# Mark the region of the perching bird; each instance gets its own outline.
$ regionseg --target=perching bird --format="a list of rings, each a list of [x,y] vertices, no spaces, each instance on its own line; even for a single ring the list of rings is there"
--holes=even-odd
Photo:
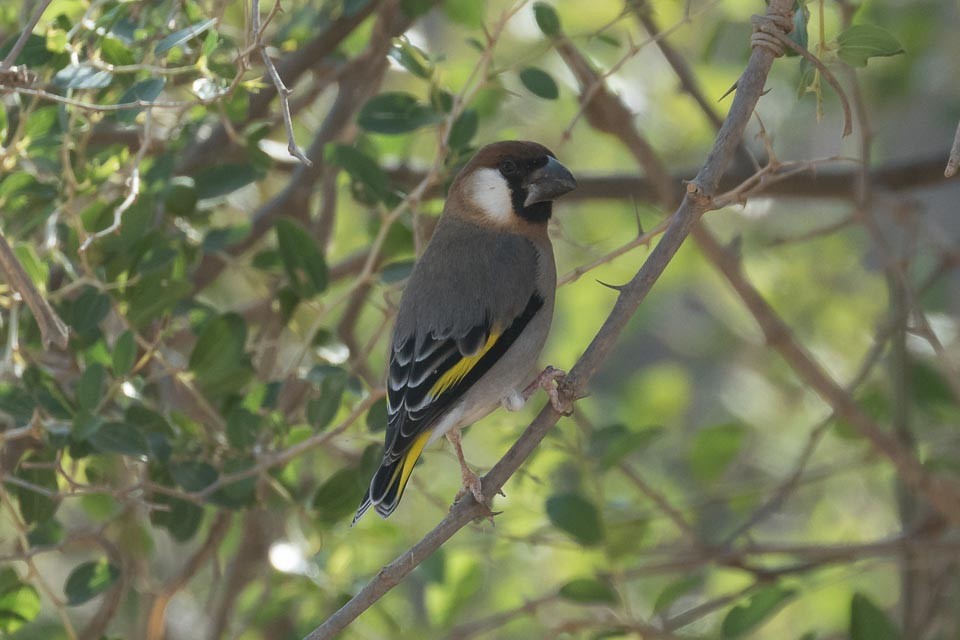
[[[415,465],[425,447],[445,434],[457,450],[465,489],[483,504],[479,477],[466,465],[460,443],[460,429],[474,423],[499,406],[518,411],[538,386],[547,390],[555,407],[561,409],[554,381],[562,373],[549,367],[526,388],[551,325],[556,285],[556,266],[547,230],[553,200],[577,187],[573,176],[545,146],[528,141],[504,141],[483,147],[455,178],[433,236],[414,269],[402,297],[392,338],[387,385],[388,415],[384,456],[354,519],[354,524],[371,505],[384,519],[395,510]]]

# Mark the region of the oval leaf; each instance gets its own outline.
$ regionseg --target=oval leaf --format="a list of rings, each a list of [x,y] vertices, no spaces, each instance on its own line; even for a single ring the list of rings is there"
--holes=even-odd
[[[560,33],[561,27],[560,21],[555,9],[551,6],[543,2],[536,2],[533,6],[534,16],[538,26],[543,34],[549,37],[555,37]]]
[[[53,79],[55,85],[67,89],[95,89],[107,87],[111,82],[113,77],[111,73],[97,68],[88,64],[80,64],[66,67],[57,72]]]
[[[122,377],[129,373],[133,367],[137,355],[135,338],[133,334],[129,329],[119,335],[114,345],[112,356],[112,369],[115,376]]]
[[[307,298],[322,292],[327,287],[327,268],[323,256],[312,238],[299,224],[288,218],[280,218],[275,225],[278,247],[282,263],[295,292],[302,297]]]
[[[200,461],[182,461],[170,465],[170,472],[175,482],[181,487],[187,491],[193,492],[202,490],[217,480],[218,474],[217,470],[208,463]]]
[[[27,623],[36,618],[40,611],[40,601],[38,593],[32,586],[21,583],[15,571],[9,567],[0,571],[0,632],[5,634],[12,633]]]
[[[747,602],[736,606],[728,612],[722,623],[721,628],[723,638],[737,638],[744,635],[762,623],[779,609],[789,599],[795,595],[795,590],[782,588],[778,586],[770,586],[762,589],[749,598]]]
[[[568,600],[575,602],[589,604],[617,604],[619,599],[617,593],[609,583],[595,578],[580,578],[572,581],[562,586],[559,591],[560,596]]]
[[[336,472],[325,481],[315,493],[311,503],[313,508],[317,510],[320,522],[327,525],[331,525],[353,514],[361,500],[365,490],[365,477],[361,478],[356,468],[346,468]]]
[[[72,606],[81,605],[107,590],[118,578],[120,574],[119,569],[102,558],[100,561],[87,562],[77,566],[67,578],[64,588],[64,592],[67,597],[67,605]]]
[[[439,117],[429,106],[419,103],[415,97],[409,94],[400,92],[390,92],[381,94],[373,97],[363,106],[358,115],[357,122],[360,127],[371,132],[392,135],[406,133],[439,121]]]
[[[851,640],[899,640],[900,636],[899,631],[883,610],[874,603],[866,596],[860,593],[855,593],[851,601],[850,634]]]
[[[599,513],[595,506],[585,498],[577,494],[571,493],[551,496],[546,503],[546,509],[549,519],[555,526],[568,534],[581,544],[585,546],[592,546],[601,542],[603,538],[603,531]]]
[[[133,456],[146,456],[150,454],[151,450],[144,433],[133,425],[121,422],[109,422],[97,428],[95,432],[87,437],[87,441],[98,451],[104,453],[116,453]]]
[[[199,383],[208,394],[217,395],[236,390],[245,384],[252,374],[252,369],[245,351],[247,328],[243,318],[233,313],[227,313],[207,322],[201,332],[189,360],[189,369],[194,372]]]
[[[559,90],[557,85],[553,78],[547,72],[535,67],[527,67],[520,72],[519,76],[522,83],[530,92],[539,97],[551,100],[556,99],[559,95]]]
[[[216,23],[216,19],[212,18],[205,21],[197,23],[168,35],[158,42],[153,52],[158,55],[165,53],[175,47],[185,43],[191,39],[205,32]]]
[[[871,57],[886,57],[895,55],[905,52],[897,39],[887,31],[874,25],[866,24],[852,26],[840,34],[837,38],[839,46],[837,53],[839,58],[851,66],[865,66]]]
[[[718,479],[738,454],[743,443],[746,430],[744,426],[736,423],[729,423],[703,429],[697,433],[689,454],[690,463],[693,474],[702,482],[709,483]]]

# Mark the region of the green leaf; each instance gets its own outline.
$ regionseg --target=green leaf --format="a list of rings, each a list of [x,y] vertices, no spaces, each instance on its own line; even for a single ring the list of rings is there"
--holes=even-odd
[[[358,199],[364,202],[387,201],[393,194],[390,179],[380,166],[376,160],[353,146],[336,144],[331,145],[327,153],[327,157],[330,162],[343,168],[349,175],[353,181],[363,187],[363,197]]]
[[[688,592],[698,587],[702,584],[703,580],[702,576],[693,574],[683,577],[667,585],[656,598],[653,609],[655,614],[666,613],[671,605]]]
[[[80,411],[75,416],[73,422],[73,427],[71,431],[71,435],[74,440],[78,442],[86,441],[98,431],[104,425],[104,420],[101,416],[93,415],[88,411]]]
[[[435,3],[433,0],[401,0],[400,5],[401,11],[407,16],[411,18],[417,18],[431,9],[432,9]]]
[[[810,12],[805,3],[796,3],[800,6],[795,6],[793,22],[793,29],[787,37],[805,49],[808,45],[808,24],[810,16]],[[791,49],[786,48],[786,54],[788,57],[801,55]]]
[[[202,55],[208,58],[215,50],[219,42],[219,33],[215,30],[210,30],[205,37],[202,49]]]
[[[338,369],[338,374],[325,376],[320,383],[320,396],[312,399],[307,404],[307,416],[310,423],[318,433],[327,428],[337,414],[341,404],[343,393],[346,387],[346,374]]]
[[[437,123],[440,118],[430,106],[419,103],[415,97],[409,94],[400,92],[390,92],[375,96],[366,102],[358,114],[357,122],[360,127],[371,132],[392,135],[407,133],[422,127]]]
[[[135,64],[136,60],[133,54],[123,41],[118,38],[106,36],[99,40],[101,54],[104,60],[110,64],[120,66]]]
[[[14,250],[22,265],[33,283],[42,289],[45,288],[47,280],[49,276],[49,263],[40,259],[32,245],[18,243]],[[0,115],[5,114],[5,110],[0,108]]]
[[[262,426],[262,418],[258,415],[244,409],[240,408],[231,412],[227,420],[227,425],[226,429],[228,442],[233,448],[242,450],[253,446],[256,442]]]
[[[593,504],[585,498],[574,493],[551,496],[546,502],[546,512],[553,525],[570,535],[579,543],[585,546],[593,546],[599,544],[603,539],[604,535],[599,512]]]
[[[11,634],[36,618],[40,611],[40,599],[38,593],[32,586],[21,583],[15,571],[11,568],[5,568],[0,571],[0,633]]]
[[[185,490],[191,492],[201,491],[208,486],[217,480],[219,474],[213,466],[205,462],[188,460],[174,463],[170,465],[169,469],[172,477],[177,484]]]
[[[252,164],[236,163],[226,163],[202,169],[195,176],[197,207],[203,209],[210,208],[220,203],[229,194],[256,181],[261,174]]]
[[[591,458],[595,459],[599,468],[605,470],[615,466],[632,453],[642,450],[647,447],[664,434],[665,430],[661,427],[656,426],[643,428],[639,430],[632,430],[622,424],[614,424],[595,430],[590,436],[588,452]]]
[[[76,606],[87,602],[105,591],[116,582],[120,575],[120,570],[105,559],[97,561],[86,562],[79,565],[72,571],[65,582],[64,591],[69,606]]]
[[[103,396],[102,388],[105,377],[105,369],[100,363],[94,363],[87,366],[77,381],[76,392],[76,397],[78,405],[81,410],[93,411],[99,404]]]
[[[618,594],[608,582],[594,578],[579,578],[565,584],[559,590],[560,596],[568,600],[575,602],[589,604],[605,604],[616,605],[619,600]]]
[[[527,67],[520,72],[519,76],[522,83],[530,92],[539,97],[550,100],[558,99],[559,93],[559,89],[555,81],[547,72],[535,67]]]
[[[239,509],[255,505],[256,499],[256,478],[250,476],[229,482],[214,492],[207,500],[212,504],[232,509]],[[222,470],[224,475],[242,472],[248,470],[255,464],[251,458],[238,458],[224,461]]]
[[[554,37],[560,34],[561,28],[560,20],[554,8],[550,5],[543,2],[536,2],[533,6],[534,16],[539,27],[542,33],[549,37]]]
[[[163,494],[153,494],[152,501],[161,505],[167,505],[170,509],[165,511],[155,510],[151,511],[150,518],[154,525],[167,529],[172,537],[179,542],[184,543],[193,538],[202,523],[204,512],[200,506],[184,500]]]
[[[784,605],[786,601],[795,595],[795,590],[787,589],[776,585],[763,588],[752,595],[746,603],[737,605],[728,612],[721,625],[722,638],[737,638],[746,634],[762,623]]]
[[[80,295],[72,301],[63,319],[79,334],[84,334],[94,331],[110,310],[111,306],[111,300],[108,296],[99,292],[93,287],[85,287]]]
[[[474,0],[445,0],[443,3],[443,8],[448,17],[452,20],[470,27],[477,28],[481,26],[484,15],[484,9],[487,3]]]
[[[189,359],[188,367],[196,376],[198,383],[208,394],[216,396],[236,390],[245,385],[252,375],[252,367],[245,351],[247,332],[246,324],[242,317],[234,313],[227,313],[208,321],[203,327]]]
[[[708,483],[715,481],[721,476],[740,451],[746,434],[746,429],[743,425],[735,423],[728,423],[700,430],[696,435],[689,454],[690,463],[693,473],[701,482]]]
[[[127,318],[134,326],[139,327],[157,320],[178,302],[192,291],[193,287],[190,283],[183,280],[173,280],[163,277],[156,276],[145,278],[128,290],[128,313]]]
[[[53,78],[54,84],[61,88],[78,90],[85,89],[97,89],[106,87],[111,83],[113,76],[110,72],[99,69],[86,63],[76,65],[70,65],[57,72]]]
[[[392,59],[409,72],[418,77],[425,79],[429,79],[433,72],[432,66],[426,54],[414,45],[403,35],[394,39],[393,43],[388,53],[388,57]]]
[[[126,330],[120,334],[115,342],[111,357],[112,361],[112,369],[115,376],[121,378],[127,375],[132,369],[136,361],[137,351],[135,337],[131,330]]]
[[[115,453],[132,456],[147,456],[152,452],[143,432],[136,426],[122,422],[107,422],[98,428],[87,440],[97,451],[104,453]]]
[[[838,57],[849,65],[859,67],[866,66],[870,57],[889,57],[905,52],[897,39],[887,31],[877,26],[868,24],[853,25],[841,33],[837,38],[839,47],[837,51]]]
[[[851,599],[850,636],[851,640],[897,640],[901,637],[897,628],[884,611],[874,603],[865,595],[861,593],[855,593]]]
[[[313,239],[298,223],[288,218],[279,218],[275,224],[279,253],[291,285],[297,294],[305,299],[324,291],[327,285],[327,267],[322,255]]]
[[[369,431],[373,432],[382,431],[386,429],[388,417],[387,403],[385,398],[381,398],[372,405],[369,410],[366,417],[366,424]]]
[[[468,146],[470,142],[476,134],[479,126],[479,117],[477,111],[473,109],[467,109],[456,119],[451,127],[448,137],[448,143],[451,148],[456,149],[460,149]]]
[[[216,19],[212,18],[201,22],[197,23],[168,35],[158,42],[154,50],[155,55],[161,55],[174,48],[187,42],[191,39],[202,34],[216,23]]]
[[[331,525],[353,514],[361,500],[365,490],[365,483],[356,468],[345,468],[337,471],[324,482],[317,490],[311,502],[312,507],[317,511],[317,516],[320,522],[327,525]]]
[[[175,215],[182,216],[190,216],[195,212],[198,201],[198,194],[195,181],[192,177],[186,176],[176,176],[171,179],[164,198],[164,203],[166,210]]]
[[[50,497],[29,487],[15,485],[21,517],[28,525],[45,521],[53,516],[59,505],[59,500]],[[56,493],[58,489],[56,473],[52,468],[26,468],[22,467],[16,472],[16,477],[31,485]],[[31,456],[25,460],[37,462],[46,462],[50,461]]]
[[[161,77],[159,78],[151,78],[138,82],[124,92],[121,97],[117,100],[116,104],[129,104],[139,102],[143,102],[150,103],[155,101],[162,91],[167,81]],[[118,112],[117,119],[122,122],[131,123],[135,121],[137,114],[141,112],[144,108],[131,108]]]

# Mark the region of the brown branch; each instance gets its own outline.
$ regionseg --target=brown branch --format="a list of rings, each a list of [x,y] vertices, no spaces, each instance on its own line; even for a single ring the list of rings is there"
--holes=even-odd
[[[544,595],[525,602],[517,607],[488,616],[453,628],[447,635],[447,640],[466,640],[486,634],[507,624],[517,618],[535,613],[542,606],[556,601],[560,596],[555,590]]]
[[[229,529],[232,519],[232,513],[225,511],[220,511],[215,519],[204,542],[186,562],[180,572],[167,583],[156,597],[151,608],[147,623],[146,640],[161,640],[165,637],[166,617],[167,606],[174,595],[185,586],[207,561],[213,556]]]
[[[854,200],[858,177],[857,169],[821,169],[812,167],[803,173],[790,168],[790,175],[780,180],[765,181],[756,195],[775,198],[830,199]],[[869,173],[869,180],[874,187],[889,192],[909,191],[943,183],[942,171],[944,151],[916,158],[894,160],[874,168]],[[591,200],[632,200],[640,202],[657,202],[659,186],[648,177],[625,173],[621,174],[578,176],[578,188],[564,197],[566,202]],[[755,174],[755,167],[739,161],[721,180],[718,191],[731,191]],[[405,166],[388,169],[391,181],[399,187],[406,189],[419,183],[424,175],[424,171]],[[676,170],[670,176],[672,198],[677,201],[682,197],[684,180],[695,174],[696,168]],[[442,186],[438,185],[427,192],[428,198],[440,198],[444,196]],[[779,171],[772,171],[767,175],[771,178],[777,178]]]
[[[33,14],[4,60],[0,65],[0,70],[4,71],[11,69],[25,46],[34,28],[49,5],[51,4],[52,0],[41,0],[38,4]]]
[[[559,388],[568,401],[582,396],[589,382],[600,368],[628,322],[676,253],[692,227],[707,208],[723,173],[730,161],[763,90],[763,86],[775,57],[767,49],[755,48],[752,52],[727,118],[703,167],[691,184],[667,231],[633,279],[623,286],[614,307],[595,337]],[[485,507],[465,496],[455,503],[445,518],[409,550],[384,568],[347,603],[307,636],[308,640],[320,640],[334,637],[408,575],[417,566],[469,522],[484,513]],[[520,438],[482,480],[483,495],[491,500],[534,450],[560,417],[548,403]],[[789,15],[793,0],[772,0],[767,11]]]
[[[944,174],[945,178],[950,178],[957,174],[957,173],[960,168],[960,123],[958,125],[953,144],[949,153],[948,162]]]
[[[292,156],[308,167],[313,163],[306,157],[296,141],[291,120],[289,97],[292,91],[285,85],[267,51],[266,46],[262,41],[262,33],[259,0],[251,0],[252,28],[252,33],[270,79],[279,98],[281,111],[288,141],[288,150]],[[279,8],[279,0],[275,0],[274,12]]]
[[[0,267],[10,288],[21,296],[29,307],[40,329],[42,343],[45,349],[54,344],[61,349],[66,348],[69,338],[69,329],[38,290],[32,281],[2,233],[0,231]]]

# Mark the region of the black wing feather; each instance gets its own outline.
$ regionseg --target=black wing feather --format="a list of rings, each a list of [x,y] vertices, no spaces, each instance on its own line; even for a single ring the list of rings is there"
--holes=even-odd
[[[473,328],[464,336],[458,338],[429,335],[418,339],[413,335],[395,346],[391,354],[388,389],[388,426],[385,440],[386,450],[384,456],[385,461],[397,460],[408,449],[416,437],[430,427],[461,398],[463,394],[493,366],[511,346],[544,303],[543,298],[537,293],[533,293],[522,311],[462,379],[432,399],[428,398],[428,393],[442,376],[464,357],[476,354],[488,339],[491,329],[489,320]]]

